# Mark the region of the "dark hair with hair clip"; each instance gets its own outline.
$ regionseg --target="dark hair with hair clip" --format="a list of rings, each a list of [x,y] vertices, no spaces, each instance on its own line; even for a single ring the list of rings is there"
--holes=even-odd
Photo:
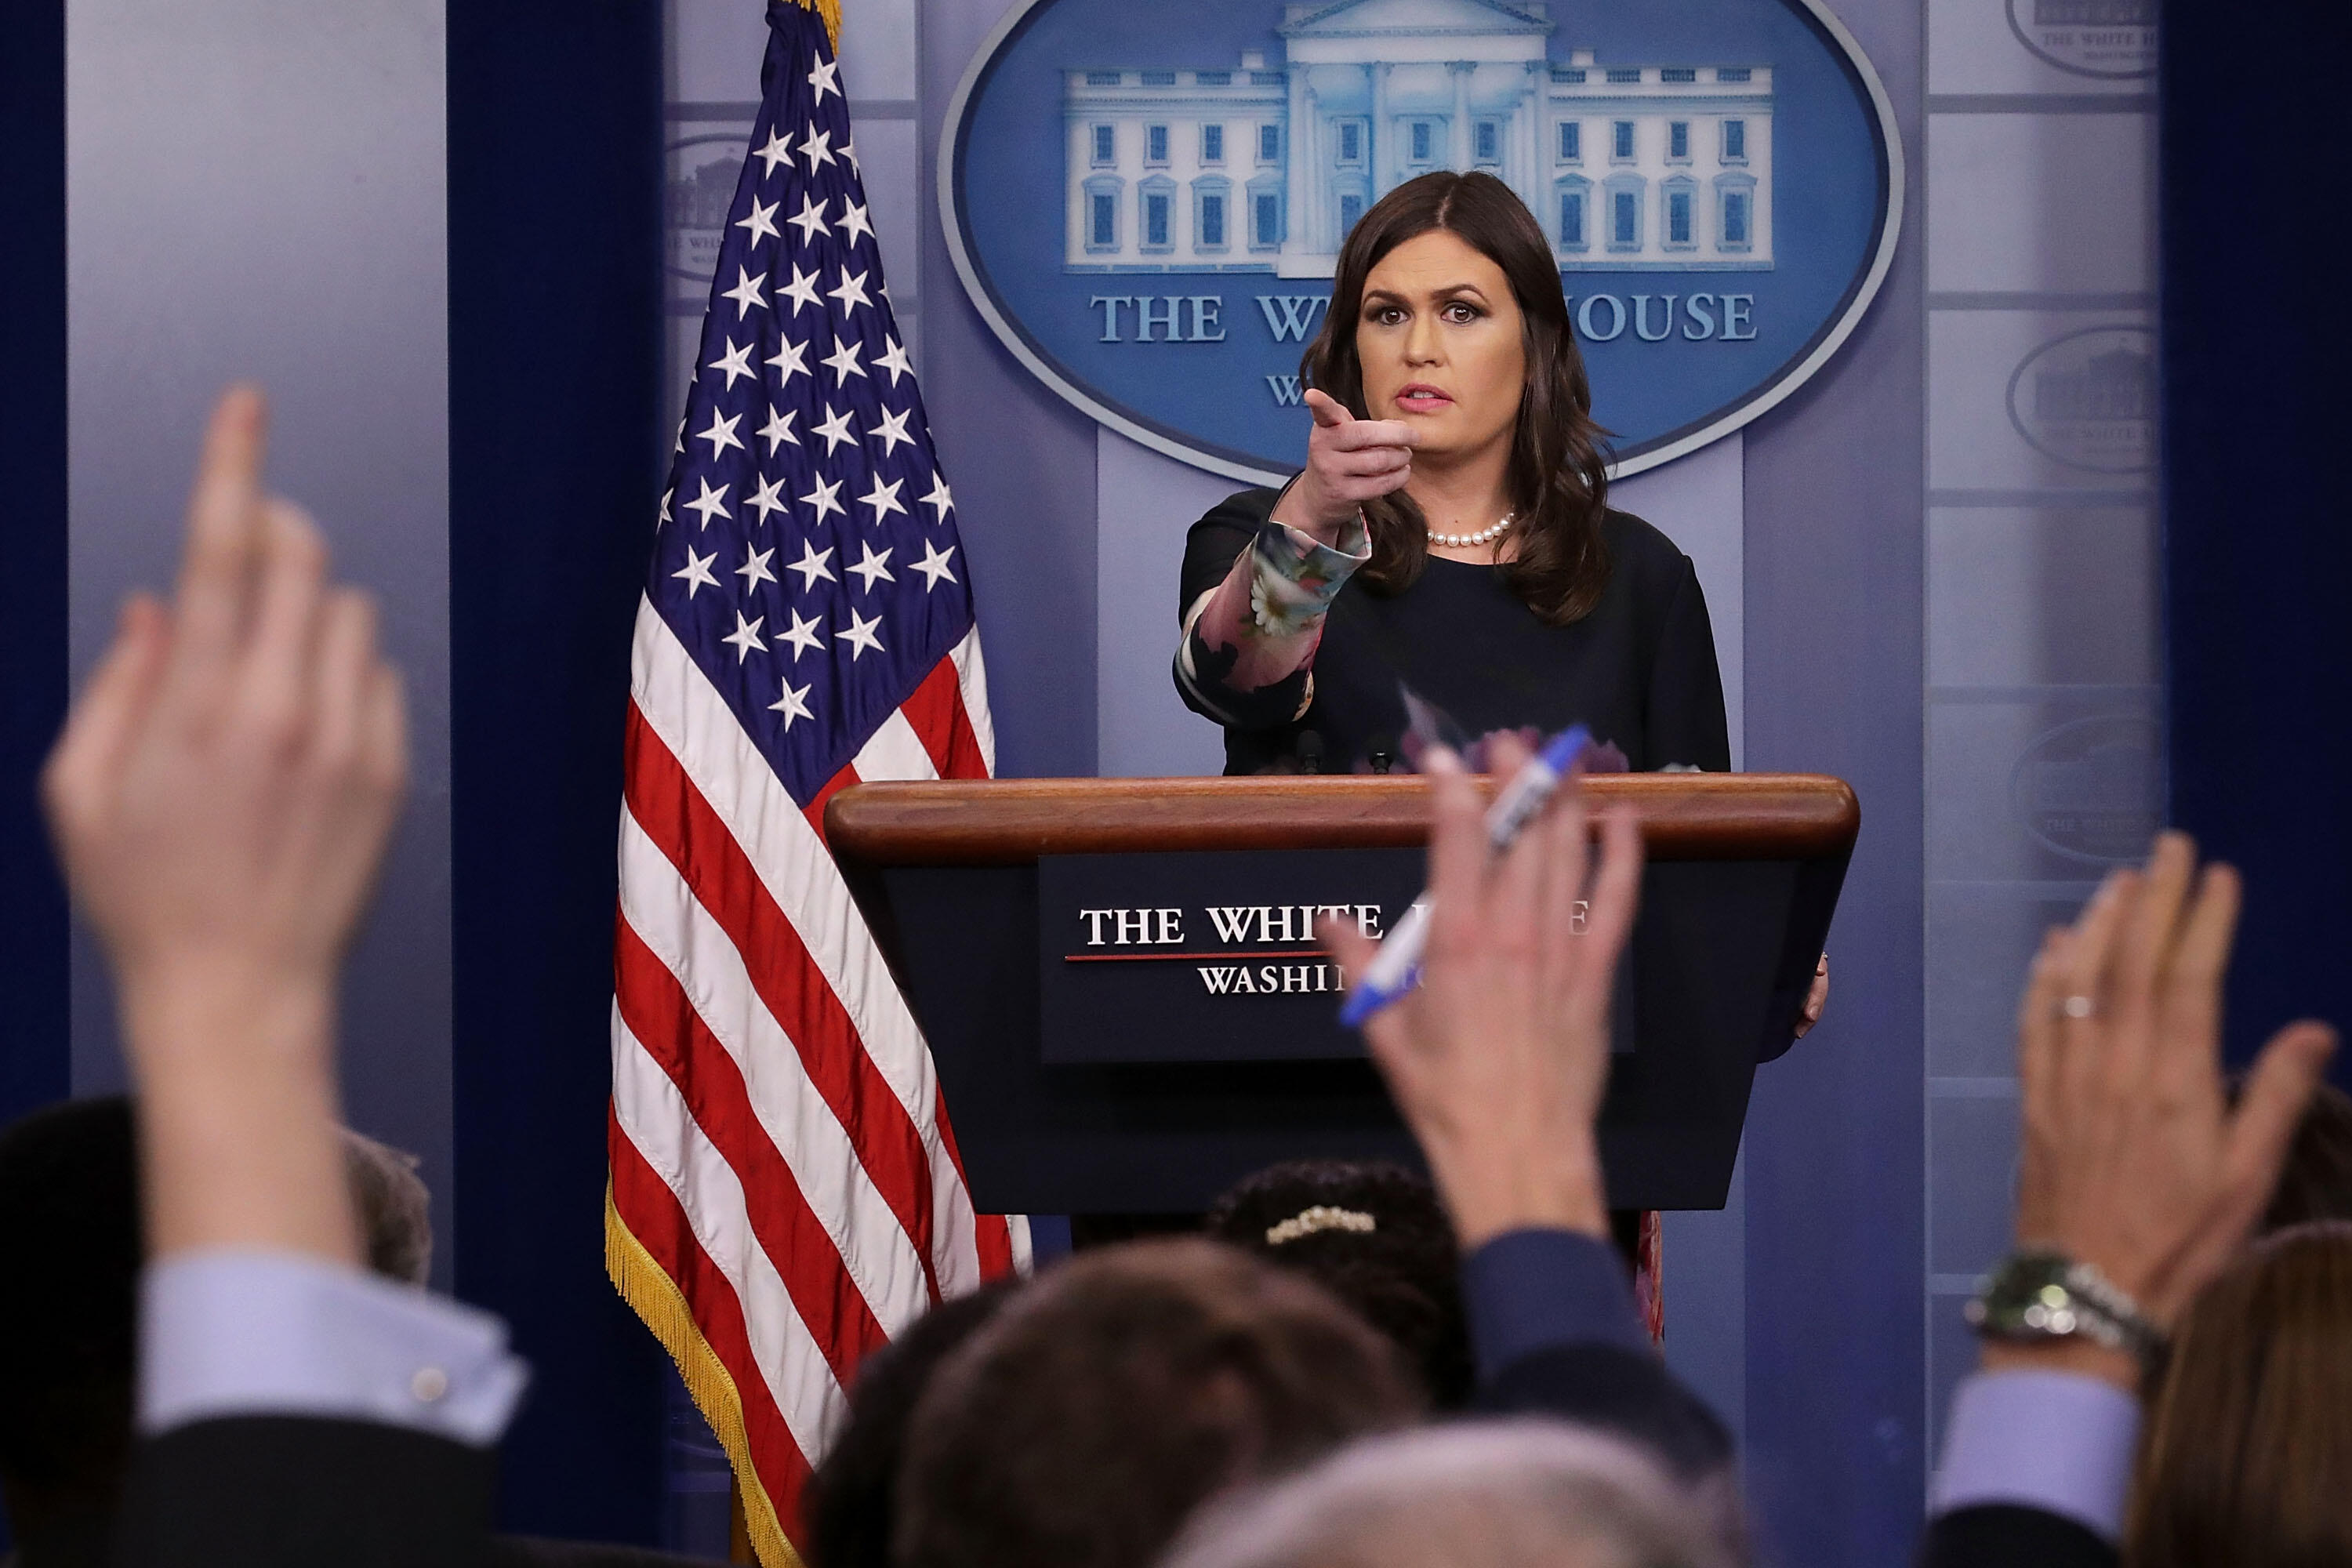
[[[1434,1189],[1426,1178],[1392,1163],[1300,1160],[1278,1164],[1248,1176],[1218,1197],[1202,1223],[1207,1234],[1315,1280],[1399,1344],[1439,1410],[1466,1406],[1475,1378],[1458,1282],[1459,1258],[1454,1233]],[[1319,1208],[1370,1215],[1371,1230],[1324,1224],[1278,1242],[1272,1238],[1285,1223]]]
[[[1586,372],[1576,343],[1555,258],[1537,221],[1508,186],[1489,174],[1433,172],[1397,186],[1362,216],[1341,245],[1328,313],[1300,363],[1303,379],[1342,403],[1359,418],[1369,417],[1356,340],[1368,275],[1396,247],[1433,230],[1452,233],[1500,267],[1522,315],[1526,373],[1507,472],[1517,556],[1497,568],[1516,595],[1549,625],[1570,625],[1593,611],[1606,584],[1610,565],[1601,533],[1608,479]],[[1416,581],[1427,559],[1427,521],[1412,498],[1400,489],[1364,505],[1373,553],[1359,577],[1375,590],[1399,593]]]

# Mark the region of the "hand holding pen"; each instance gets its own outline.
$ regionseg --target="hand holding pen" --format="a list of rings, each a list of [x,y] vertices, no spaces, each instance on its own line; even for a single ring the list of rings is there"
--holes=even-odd
[[[1573,774],[1591,745],[1590,731],[1580,723],[1560,732],[1530,755],[1517,735],[1500,731],[1488,738],[1496,747],[1496,772],[1511,766],[1511,759],[1523,758],[1486,811],[1483,824],[1491,853],[1498,857],[1507,854],[1525,828],[1537,818],[1558,788]],[[1355,1028],[1417,986],[1428,927],[1430,899],[1426,892],[1411,905],[1351,984],[1340,1012],[1340,1023]],[[1442,751],[1456,773],[1461,771],[1459,756],[1442,748],[1423,747],[1425,760]],[[1424,760],[1420,771],[1433,771]],[[1516,750],[1501,751],[1507,742]]]
[[[1588,851],[1588,814],[1571,769],[1497,854],[1476,790],[1453,752],[1438,750],[1426,761],[1434,805],[1420,985],[1371,1015],[1364,1028],[1370,1052],[1428,1158],[1465,1251],[1508,1229],[1544,1225],[1605,1236],[1608,1220],[1594,1126],[1609,1067],[1611,988],[1638,900],[1642,848],[1633,813],[1621,807],[1604,816],[1598,864]],[[1383,946],[1329,921],[1320,938],[1352,975],[1366,976]],[[1525,771],[1535,759],[1524,745],[1507,737],[1496,745],[1497,770]]]

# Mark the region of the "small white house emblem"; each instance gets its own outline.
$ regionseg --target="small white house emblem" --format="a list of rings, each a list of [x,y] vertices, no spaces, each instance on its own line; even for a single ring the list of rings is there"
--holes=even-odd
[[[2093,78],[2121,79],[2148,77],[2157,70],[2158,0],[2006,0],[2009,24],[2019,42],[2045,62],[2074,74]]]
[[[2152,334],[2140,327],[2105,326],[2079,330],[2046,342],[2029,354],[2011,374],[2007,392],[2010,418],[2020,435],[2040,452],[2073,468],[2104,473],[2137,473],[2153,468],[2156,459],[2157,403],[2157,354]]]

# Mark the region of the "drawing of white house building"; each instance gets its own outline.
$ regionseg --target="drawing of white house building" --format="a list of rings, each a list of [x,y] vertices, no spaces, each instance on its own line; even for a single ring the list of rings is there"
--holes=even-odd
[[[1069,271],[1274,272],[1286,277],[1330,277],[1344,233],[1381,194],[1432,169],[1484,170],[1507,182],[1538,216],[1565,270],[1752,270],[1772,267],[1771,70],[1768,65],[1602,63],[1585,48],[1551,59],[1552,23],[1541,0],[1309,0],[1283,6],[1284,63],[1245,50],[1234,68],[1074,68],[1064,72],[1066,160],[1066,265]]]

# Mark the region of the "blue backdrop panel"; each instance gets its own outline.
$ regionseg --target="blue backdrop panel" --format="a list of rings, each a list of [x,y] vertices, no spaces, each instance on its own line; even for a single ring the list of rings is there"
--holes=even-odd
[[[601,1264],[615,834],[630,628],[657,499],[661,27],[657,1],[511,0],[448,7],[451,547],[457,1290],[506,1316],[536,1379],[504,1448],[502,1521],[514,1530],[652,1543],[659,1528],[662,1357],[607,1282]]]
[[[65,7],[63,0],[29,0],[9,7],[0,26],[0,206],[12,232],[0,249],[0,473],[7,476],[8,502],[0,569],[0,994],[7,997],[7,1018],[0,1041],[0,1123],[68,1093],[69,1059],[66,904],[47,847],[35,798],[38,768],[63,717],[68,680],[65,174]]]
[[[1924,204],[1912,203],[1886,285],[1833,368],[1747,429],[1745,479],[1747,768],[1828,772],[1850,780],[1863,803],[1862,830],[1830,940],[1834,991],[1822,1025],[1757,1077],[1747,1132],[1747,1479],[1766,1561],[1794,1564],[1895,1564],[1909,1560],[1921,1517],[1927,1441],[1920,1265],[1923,1250],[1922,582]],[[1843,3],[1836,7],[1886,82],[1914,167],[1920,144],[1921,9],[1905,5]]]
[[[2245,872],[2247,901],[2231,985],[2230,1051],[2242,1061],[2283,1021],[2315,1015],[2352,1026],[2351,816],[2343,805],[2352,759],[2352,660],[2344,606],[2352,580],[2352,531],[2346,529],[2342,376],[2352,350],[2352,318],[2327,304],[2340,291],[2325,201],[2283,152],[2334,134],[2342,113],[2335,96],[2286,62],[2338,58],[2352,42],[2352,16],[2339,6],[2252,6],[2196,0],[2167,7],[2161,41],[2162,302],[2166,618],[2171,818]],[[2338,1055],[2336,1081],[2352,1085],[2352,1055]]]

